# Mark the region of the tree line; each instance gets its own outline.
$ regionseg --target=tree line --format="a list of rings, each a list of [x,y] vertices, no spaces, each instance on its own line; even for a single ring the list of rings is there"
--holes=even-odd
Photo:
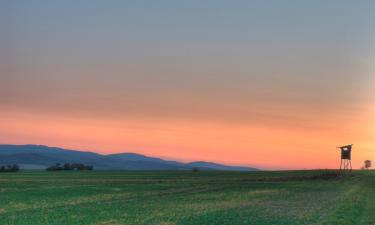
[[[19,171],[20,168],[19,167],[17,164],[12,164],[14,165],[4,165],[0,166],[0,172],[15,172]]]
[[[66,163],[62,165],[63,164],[57,163],[56,164],[46,168],[47,171],[52,171],[69,170],[80,170],[78,171],[87,170],[93,170],[93,166],[91,165],[87,165],[80,163]]]

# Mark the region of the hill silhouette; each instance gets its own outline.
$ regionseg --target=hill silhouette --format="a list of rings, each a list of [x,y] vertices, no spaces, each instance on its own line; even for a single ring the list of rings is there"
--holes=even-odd
[[[149,157],[141,154],[131,153],[123,153],[104,155],[92,152],[65,149],[61,148],[44,146],[45,145],[0,145],[0,165],[7,164],[19,164],[22,169],[42,169],[47,167],[56,163],[80,163],[89,165],[93,165],[96,170],[178,170],[190,170],[197,167],[200,170],[212,170],[235,171],[253,171],[257,170],[256,168],[248,167],[229,166],[210,162],[198,162],[184,163],[176,161],[171,161],[153,157]]]

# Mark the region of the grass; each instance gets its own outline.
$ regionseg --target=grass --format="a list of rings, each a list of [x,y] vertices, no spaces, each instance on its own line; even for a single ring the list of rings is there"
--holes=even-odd
[[[62,171],[56,172],[30,171],[15,173],[0,173],[0,224],[138,224],[162,224],[166,225],[179,224],[187,225],[216,224],[283,224],[287,225],[296,224],[330,224],[347,225],[375,224],[375,173],[371,171],[355,171],[351,177],[339,178],[332,176],[333,172],[305,171],[273,172],[252,172],[248,173],[232,172],[199,172],[195,173],[188,171],[136,172],[102,171],[82,172]]]

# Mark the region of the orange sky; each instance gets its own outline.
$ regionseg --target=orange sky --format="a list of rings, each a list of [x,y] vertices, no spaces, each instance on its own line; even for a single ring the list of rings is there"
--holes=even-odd
[[[354,143],[353,164],[358,169],[362,164],[363,160],[374,157],[374,132],[372,128],[375,123],[372,117],[374,110],[367,111],[355,118],[320,118],[307,126],[302,125],[292,125],[278,121],[265,123],[261,122],[243,123],[220,122],[207,120],[187,119],[158,118],[116,117],[91,117],[77,114],[73,115],[50,113],[35,112],[5,111],[0,112],[0,143],[25,144],[29,143],[63,147],[74,149],[95,151],[105,154],[119,152],[135,152],[153,156],[184,161],[203,160],[239,165],[255,166],[266,169],[337,168],[339,160],[339,151],[334,148],[338,145]]]
[[[104,153],[131,152],[184,161],[202,160],[272,169],[333,168],[339,166],[339,145],[354,144],[353,161],[354,168],[360,168],[366,159],[375,160],[375,65],[375,2],[305,1],[282,2],[277,0],[263,1],[149,1],[146,6],[143,1],[65,1],[0,1],[0,144],[38,144]]]

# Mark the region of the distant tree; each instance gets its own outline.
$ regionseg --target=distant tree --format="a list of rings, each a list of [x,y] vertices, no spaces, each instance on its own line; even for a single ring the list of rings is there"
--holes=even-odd
[[[47,171],[51,171],[68,170],[80,170],[78,171],[87,170],[93,170],[93,166],[91,165],[86,165],[79,163],[66,163],[62,166],[58,163],[56,163],[56,164],[46,168]]]
[[[197,167],[193,167],[192,170],[192,172],[199,172],[199,169]]]
[[[55,165],[55,169],[58,170],[63,170],[63,169],[60,163],[56,163]]]
[[[364,167],[365,169],[369,169],[371,166],[371,160],[365,160],[364,163],[365,164]]]
[[[20,168],[19,167],[17,164],[12,164],[14,165],[6,165],[6,166],[4,165],[0,166],[0,172],[18,172]]]
[[[46,168],[47,171],[54,171],[63,170],[63,167],[60,166],[60,163],[56,163],[56,164]]]
[[[77,163],[73,163],[72,165],[71,163],[71,168],[74,170],[84,170],[84,164]]]
[[[17,164],[13,164],[11,168],[11,171],[14,172],[18,172],[19,170],[19,166]]]
[[[81,170],[79,171],[84,170],[85,170],[85,165],[83,164],[77,164],[76,168],[77,166],[77,170]]]
[[[63,167],[64,170],[72,170],[72,167],[70,163],[65,163]]]
[[[93,166],[91,165],[86,165],[85,168],[87,170],[91,170],[89,171],[93,170]]]

